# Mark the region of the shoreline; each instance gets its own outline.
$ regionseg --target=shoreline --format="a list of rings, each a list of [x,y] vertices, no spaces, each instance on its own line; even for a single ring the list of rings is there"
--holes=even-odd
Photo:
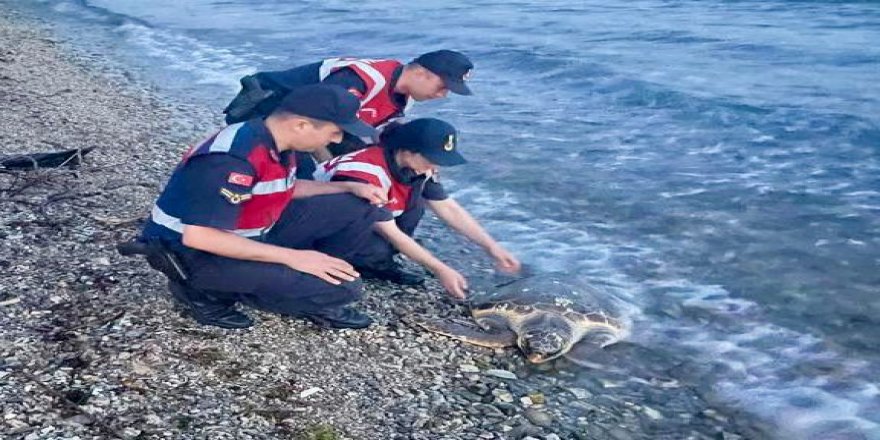
[[[426,289],[401,288],[383,283],[368,283],[362,306],[377,322],[363,331],[322,331],[305,322],[248,310],[259,322],[252,330],[230,331],[200,326],[175,312],[162,278],[141,259],[118,256],[114,244],[132,237],[186,145],[221,125],[219,117],[206,108],[173,102],[122,74],[109,74],[93,57],[83,57],[53,37],[44,24],[0,10],[0,76],[3,155],[97,146],[78,170],[59,169],[28,173],[0,173],[0,269],[0,397],[5,405],[1,431],[17,438],[302,438],[399,439],[644,438],[766,438],[757,427],[737,421],[739,415],[710,405],[687,386],[667,381],[645,385],[635,395],[616,374],[598,370],[586,383],[566,362],[539,367],[527,366],[514,350],[490,350],[423,333],[405,323],[412,314],[462,315],[463,307],[452,304],[432,281]],[[516,380],[496,376],[490,370],[514,372]]]

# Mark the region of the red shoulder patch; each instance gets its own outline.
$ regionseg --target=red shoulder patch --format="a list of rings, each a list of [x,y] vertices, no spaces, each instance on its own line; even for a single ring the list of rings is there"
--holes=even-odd
[[[231,172],[228,177],[228,182],[233,184],[245,186],[251,186],[253,183],[253,176],[248,175],[235,172]]]

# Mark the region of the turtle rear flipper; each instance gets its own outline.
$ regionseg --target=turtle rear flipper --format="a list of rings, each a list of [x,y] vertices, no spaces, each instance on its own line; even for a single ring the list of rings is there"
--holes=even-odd
[[[516,342],[516,334],[508,329],[494,328],[489,331],[482,329],[471,323],[450,319],[421,319],[413,321],[415,324],[429,331],[447,336],[456,339],[476,345],[493,348],[501,348],[515,346]]]

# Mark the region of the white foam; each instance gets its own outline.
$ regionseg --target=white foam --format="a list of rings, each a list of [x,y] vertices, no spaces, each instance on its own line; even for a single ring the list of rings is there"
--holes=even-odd
[[[666,198],[670,198],[683,197],[705,193],[708,190],[704,188],[698,188],[679,192],[661,192],[659,196]]]
[[[224,48],[215,47],[194,38],[164,30],[156,30],[144,25],[130,22],[120,26],[115,30],[133,44],[144,49],[145,55],[159,59],[169,69],[187,72],[195,76],[198,84],[207,84],[223,86],[235,91],[238,87],[238,78],[256,72],[255,63],[249,56]]]

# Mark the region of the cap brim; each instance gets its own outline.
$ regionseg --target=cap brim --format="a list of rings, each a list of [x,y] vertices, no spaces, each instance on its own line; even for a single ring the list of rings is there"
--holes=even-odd
[[[378,131],[373,127],[365,123],[358,119],[353,121],[345,123],[336,123],[343,130],[355,136],[360,137],[372,138],[375,139],[378,135]]]
[[[466,85],[464,81],[459,80],[445,79],[445,84],[447,89],[453,93],[461,95],[472,95],[473,93],[470,88]]]
[[[467,163],[467,161],[461,154],[456,151],[451,151],[449,152],[445,152],[441,154],[428,156],[422,153],[432,164],[440,166],[452,166],[461,165]]]

